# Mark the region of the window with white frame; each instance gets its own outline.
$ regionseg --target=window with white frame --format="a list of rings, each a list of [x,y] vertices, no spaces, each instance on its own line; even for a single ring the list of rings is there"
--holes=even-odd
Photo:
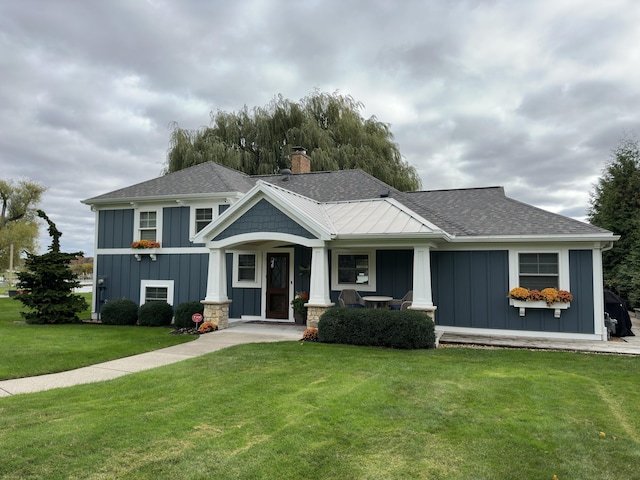
[[[559,261],[557,253],[519,253],[518,257],[519,279],[519,286],[529,289],[534,289],[541,290],[549,287],[559,289]]]
[[[234,288],[260,288],[260,275],[261,269],[260,260],[261,256],[257,252],[245,251],[239,251],[237,252],[233,252],[233,271],[232,284]]]
[[[375,251],[358,252],[340,251],[334,251],[332,254],[332,289],[339,290],[345,288],[351,288],[362,291],[375,291],[376,287],[376,280]]]
[[[158,212],[155,210],[141,210],[137,212],[138,238],[140,240],[158,241]]]
[[[514,248],[509,250],[509,283],[511,288],[520,286],[529,289],[541,290],[548,287],[566,290],[570,290],[569,261],[569,248],[552,248],[526,249]]]
[[[163,301],[173,305],[174,297],[174,280],[141,280],[140,295],[140,303],[141,305],[148,302],[157,301]]]
[[[195,208],[195,233],[198,233],[210,223],[212,222],[213,218],[213,208]]]

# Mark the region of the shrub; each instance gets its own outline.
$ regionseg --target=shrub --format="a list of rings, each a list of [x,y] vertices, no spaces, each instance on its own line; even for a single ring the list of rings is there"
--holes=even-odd
[[[192,320],[192,315],[196,313],[203,314],[204,310],[204,305],[197,301],[191,301],[180,304],[176,309],[175,314],[174,323],[176,328],[187,328],[196,327],[196,324]]]
[[[308,341],[317,342],[318,340],[318,329],[313,327],[310,327],[305,330],[303,334],[302,340],[304,341]]]
[[[160,301],[153,301],[143,304],[138,310],[138,324],[142,326],[170,326],[173,315],[173,307],[166,302]]]
[[[101,309],[100,315],[101,323],[109,325],[135,325],[138,319],[138,305],[134,302],[128,299],[123,299],[110,300],[104,304]]]
[[[325,312],[320,319],[318,326],[318,341],[326,343],[338,343],[369,346],[378,346],[403,349],[435,348],[435,330],[433,321],[422,312],[406,310],[398,311],[379,309],[362,309],[334,308]]]

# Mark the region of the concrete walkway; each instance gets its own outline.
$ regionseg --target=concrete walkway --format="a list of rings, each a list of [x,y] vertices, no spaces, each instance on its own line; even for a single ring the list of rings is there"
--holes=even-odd
[[[0,381],[0,397],[22,394],[109,380],[128,374],[174,363],[240,344],[286,341],[296,341],[301,340],[305,327],[296,325],[268,324],[258,324],[238,321],[230,323],[230,328],[201,336],[193,341],[153,351],[69,371],[32,377]]]
[[[0,397],[22,394],[109,380],[132,373],[174,363],[240,344],[301,340],[305,327],[291,324],[257,323],[242,321],[230,321],[229,329],[203,335],[196,340],[150,352],[123,358],[70,371],[33,377],[0,381]],[[445,333],[439,337],[440,344],[469,344],[505,347],[559,350],[620,354],[640,355],[640,320],[632,319],[633,331],[637,336],[631,337],[615,338],[607,342],[583,341],[566,341],[537,338],[524,338],[475,335],[464,335]]]

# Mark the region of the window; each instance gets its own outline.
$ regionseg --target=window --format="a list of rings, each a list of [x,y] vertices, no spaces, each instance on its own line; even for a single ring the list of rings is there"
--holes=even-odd
[[[168,292],[166,287],[146,287],[145,292],[145,303],[153,301],[160,301],[167,302]]]
[[[530,289],[534,289],[541,290],[548,287],[559,288],[559,261],[557,253],[519,253],[518,257],[519,275],[519,286]]]
[[[332,251],[332,288],[335,290],[340,290],[344,288],[354,288],[361,291],[376,291],[376,277],[375,252],[362,252]]]
[[[199,232],[209,224],[213,219],[213,208],[195,208],[195,233]]]
[[[157,241],[157,211],[140,211],[139,214],[139,239],[144,240]]]
[[[233,265],[232,288],[261,288],[261,263],[262,255],[255,251],[235,251],[233,254]]]
[[[342,284],[368,284],[369,276],[369,260],[368,255],[338,255],[338,282]]]
[[[246,281],[255,282],[256,278],[256,254],[238,254],[238,261],[237,278],[238,282]]]
[[[163,301],[173,305],[174,299],[174,280],[141,280],[140,287],[140,303],[141,305],[147,302],[158,301]]]

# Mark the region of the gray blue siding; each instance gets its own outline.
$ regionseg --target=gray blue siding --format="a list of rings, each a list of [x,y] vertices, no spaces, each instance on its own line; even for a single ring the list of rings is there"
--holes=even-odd
[[[226,260],[227,266],[226,270],[227,276],[227,287],[228,297],[231,301],[229,314],[230,318],[241,318],[242,315],[253,316],[261,316],[261,288],[232,288],[233,262],[233,254],[226,254]]]
[[[163,218],[162,247],[188,247],[193,245],[189,240],[190,224],[190,207],[174,207],[166,208],[163,209]]]
[[[123,210],[109,210],[99,211],[98,216],[98,248],[129,248],[133,241],[134,215],[133,209],[125,209]]]
[[[140,281],[148,279],[159,280],[174,280],[174,306],[187,301],[199,301],[205,298],[206,292],[208,265],[208,254],[177,254],[169,255],[157,254],[157,261],[151,261],[148,255],[144,255],[139,263],[131,253],[122,255],[99,255],[97,261],[97,278],[103,278],[105,282],[104,299],[109,300],[127,298],[137,303],[140,303]]]
[[[508,276],[509,268],[507,251],[433,251],[432,256],[432,283],[434,303],[437,307],[436,317],[438,325],[474,328],[522,330],[573,333],[593,333],[593,276],[591,251],[569,251],[571,289],[575,299],[568,310],[563,310],[559,319],[553,317],[553,309],[527,309],[525,317],[520,317],[518,309],[509,305],[507,296],[509,288]]]
[[[262,199],[227,228],[216,236],[214,240],[222,240],[233,236],[247,233],[266,232],[286,233],[310,239],[315,238],[315,236],[290,218],[267,201]]]

